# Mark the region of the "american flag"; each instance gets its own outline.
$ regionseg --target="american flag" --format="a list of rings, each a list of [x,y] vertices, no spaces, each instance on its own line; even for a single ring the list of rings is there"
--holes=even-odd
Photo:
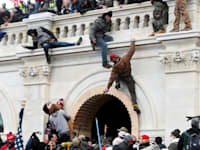
[[[13,3],[14,3],[15,6],[19,6],[19,2],[21,2],[21,0],[9,0]]]
[[[22,127],[22,122],[24,110],[24,108],[22,108],[19,115],[19,119],[18,130],[16,137],[15,144],[15,150],[24,150],[23,139],[22,134],[22,130],[21,125]]]

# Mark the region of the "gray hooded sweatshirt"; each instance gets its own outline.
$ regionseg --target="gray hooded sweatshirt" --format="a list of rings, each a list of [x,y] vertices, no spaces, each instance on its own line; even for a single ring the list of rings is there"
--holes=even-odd
[[[70,118],[70,115],[64,112],[64,110],[60,109],[60,110],[51,115],[50,116],[50,122],[56,130],[58,133],[59,134],[61,134],[69,131],[69,127],[67,122]]]

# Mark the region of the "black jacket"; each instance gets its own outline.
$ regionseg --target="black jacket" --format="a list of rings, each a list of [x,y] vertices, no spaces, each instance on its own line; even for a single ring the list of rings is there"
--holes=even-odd
[[[112,22],[110,21],[111,22],[106,22],[105,18],[104,20],[103,17],[98,17],[100,18],[96,19],[94,25],[91,30],[90,35],[90,39],[99,38],[103,38],[106,32],[110,32],[111,30]]]
[[[80,3],[79,12],[82,14],[86,13],[87,11],[94,10],[96,7],[96,1],[94,0],[81,0]]]
[[[180,139],[178,143],[178,150],[184,150],[185,149],[185,145],[184,140],[186,140],[185,137],[185,133],[183,133],[180,138]],[[195,134],[195,133],[199,135],[200,135],[200,129],[191,128],[186,131],[189,135]]]
[[[127,145],[129,144],[124,141],[118,145],[115,145],[113,148],[113,150],[133,150],[133,146],[129,146]]]

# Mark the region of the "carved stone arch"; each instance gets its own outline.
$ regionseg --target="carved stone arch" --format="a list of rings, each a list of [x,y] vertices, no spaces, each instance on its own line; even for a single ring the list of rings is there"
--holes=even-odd
[[[134,77],[136,84],[136,86],[137,100],[142,113],[141,114],[138,119],[138,117],[133,110],[129,92],[128,91],[127,86],[122,83],[122,86],[119,91],[114,88],[111,88],[109,95],[113,96],[122,102],[127,109],[129,113],[131,120],[131,124],[132,128],[131,130],[135,135],[139,135],[139,132],[148,129],[156,128],[157,126],[157,114],[154,105],[153,100],[153,96],[151,96],[151,92],[150,91],[144,82],[140,77],[136,75]],[[91,99],[103,93],[103,91],[105,88],[108,81],[108,78],[110,74],[110,72],[106,70],[96,70],[96,71],[88,73],[87,75],[83,76],[84,77],[77,82],[76,82],[69,92],[69,95],[65,98],[66,100],[65,108],[72,116],[72,120],[75,121],[77,115],[80,109],[85,108],[87,102],[91,101]],[[133,121],[134,119],[135,117],[137,121]],[[137,130],[134,128],[137,127]],[[123,94],[123,98],[121,97]]]
[[[82,127],[88,127],[83,129],[85,130],[80,133],[90,136],[88,133],[90,132],[92,125],[92,120],[94,116],[97,111],[105,102],[106,101],[98,101],[98,97],[103,96],[102,91],[103,91],[105,87],[104,86],[100,86],[86,92],[86,93],[82,95],[74,106],[72,110],[71,117],[72,115],[72,120],[74,123],[74,127],[75,127],[77,123],[82,122]],[[120,100],[127,110],[131,121],[131,133],[136,136],[140,135],[139,134],[139,125],[138,116],[133,109],[131,101],[129,97],[122,91],[116,90],[115,88],[111,88],[108,94],[109,95],[116,97],[119,101]],[[95,102],[96,104],[95,110],[94,108],[93,111],[89,112],[90,117],[86,120],[83,118],[87,116],[85,115],[88,115],[88,110],[92,110],[91,109],[89,109],[94,107]],[[80,114],[81,112],[82,116],[80,118]]]

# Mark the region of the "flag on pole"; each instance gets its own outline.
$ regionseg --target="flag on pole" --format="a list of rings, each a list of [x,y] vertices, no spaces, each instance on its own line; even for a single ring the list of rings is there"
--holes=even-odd
[[[15,142],[15,150],[24,150],[23,140],[22,133],[22,122],[23,118],[24,108],[22,108],[19,114],[19,120],[18,129]]]
[[[13,4],[14,2],[14,5],[18,7],[20,2],[22,1],[20,0],[10,0]]]

